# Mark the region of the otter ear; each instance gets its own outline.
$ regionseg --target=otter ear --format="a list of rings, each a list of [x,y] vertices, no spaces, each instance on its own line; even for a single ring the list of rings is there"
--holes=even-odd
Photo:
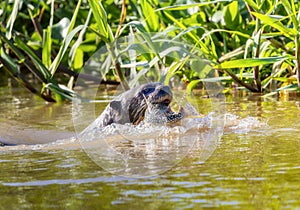
[[[120,101],[111,101],[109,105],[111,108],[112,109],[118,113],[118,115],[120,115],[122,111],[121,109],[121,105],[122,106]]]

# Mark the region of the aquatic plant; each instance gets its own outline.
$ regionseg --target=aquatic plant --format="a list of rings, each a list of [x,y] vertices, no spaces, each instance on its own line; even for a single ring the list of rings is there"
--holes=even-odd
[[[125,90],[129,87],[127,78],[131,79],[142,69],[139,65],[143,62],[151,63],[157,72],[164,72],[166,81],[175,75],[188,85],[188,90],[192,90],[198,83],[210,81],[222,83],[228,92],[233,84],[245,88],[253,92],[261,92],[273,94],[285,89],[297,90],[300,85],[299,16],[299,6],[296,2],[287,0],[283,1],[270,0],[266,1],[255,0],[235,1],[226,0],[206,1],[180,0],[168,2],[155,0],[102,1],[96,0],[82,1],[58,1],[50,0],[46,2],[37,0],[30,1],[18,0],[12,2],[6,1],[1,2],[0,35],[1,44],[0,71],[5,70],[21,84],[32,92],[49,101],[72,100],[75,93],[72,89],[80,72],[82,79],[98,82],[116,84],[121,83]],[[175,58],[171,59],[161,58],[163,48],[157,48],[154,43],[158,35],[165,35],[166,42],[171,37],[191,43],[190,53],[200,52],[204,62],[216,70],[214,75],[209,78],[203,78],[203,69],[196,68],[188,61],[188,57],[181,59]],[[116,53],[114,44],[121,36],[137,34],[137,30],[146,42],[146,46],[152,50],[151,54],[140,57],[135,56],[136,64],[124,65],[117,59],[121,58]],[[106,64],[97,70],[86,74],[82,70],[84,64],[97,50],[105,45],[110,53],[106,60]],[[137,53],[144,51],[134,42]]]

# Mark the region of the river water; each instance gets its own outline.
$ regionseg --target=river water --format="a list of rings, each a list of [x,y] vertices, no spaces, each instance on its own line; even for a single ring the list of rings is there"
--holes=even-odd
[[[119,176],[101,167],[78,142],[69,141],[67,147],[55,143],[45,149],[33,146],[9,146],[0,148],[0,203],[1,209],[37,208],[50,209],[83,209],[193,209],[210,208],[233,209],[292,209],[300,207],[300,155],[299,150],[300,142],[299,133],[300,127],[299,118],[300,114],[298,98],[263,98],[249,94],[242,97],[238,96],[226,96],[226,113],[230,114],[227,123],[231,123],[235,117],[245,120],[258,119],[261,124],[256,124],[249,129],[245,129],[240,123],[230,128],[225,127],[223,135],[217,141],[211,155],[204,159],[199,150],[192,150],[169,168],[157,175],[144,178],[135,178],[128,176]],[[48,104],[19,89],[0,89],[0,134],[14,143],[20,143],[26,139],[27,144],[46,143],[61,138],[70,139],[75,133],[72,114],[72,104]],[[97,108],[99,114],[104,108],[107,103],[98,103]],[[172,152],[169,159],[176,156]],[[164,163],[168,160],[164,155]],[[141,157],[146,157],[144,152]],[[125,147],[133,147],[125,144]]]

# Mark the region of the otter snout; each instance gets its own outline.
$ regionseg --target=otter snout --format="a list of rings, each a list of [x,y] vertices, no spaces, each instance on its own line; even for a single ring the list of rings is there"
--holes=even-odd
[[[149,96],[148,101],[153,104],[161,103],[167,106],[171,103],[173,96],[171,89],[167,86],[162,85],[158,86],[157,86],[152,94]]]

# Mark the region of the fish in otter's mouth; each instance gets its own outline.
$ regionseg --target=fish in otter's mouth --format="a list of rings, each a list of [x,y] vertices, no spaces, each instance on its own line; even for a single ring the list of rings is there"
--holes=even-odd
[[[170,103],[172,102],[173,96],[172,92],[169,86],[164,85],[161,83],[156,82],[154,83],[150,83],[138,86],[123,93],[116,97],[105,109],[101,115],[97,118],[95,122],[101,127],[114,123],[122,124],[129,123],[136,125],[144,121],[148,123],[159,123],[159,124],[176,122],[184,117],[183,112],[176,113],[172,111],[170,107]]]
[[[184,117],[183,113],[183,109],[178,113],[173,112],[170,106],[170,104],[172,100],[172,96],[166,93],[164,96],[160,97],[153,101],[147,100],[147,108],[142,122],[154,124],[159,124],[174,123],[180,120]]]

